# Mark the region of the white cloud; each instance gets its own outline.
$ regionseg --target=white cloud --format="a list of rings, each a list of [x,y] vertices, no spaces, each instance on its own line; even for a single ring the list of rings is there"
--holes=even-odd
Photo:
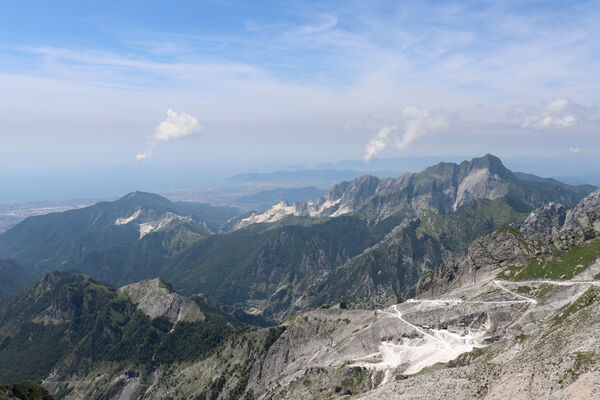
[[[144,153],[136,154],[135,159],[136,157],[136,161],[140,162],[145,159],[152,157],[154,153],[152,149],[148,150]]]
[[[193,134],[199,132],[202,128],[196,118],[184,112],[177,113],[169,109],[167,112],[167,119],[159,124],[155,129],[155,133],[154,138],[161,141],[167,141],[192,135]]]
[[[149,138],[149,147],[146,152],[137,154],[135,157],[138,162],[151,157],[154,155],[154,150],[159,143],[169,141],[175,139],[179,139],[190,136],[201,131],[202,127],[197,119],[191,115],[184,112],[176,112],[168,108],[167,113],[167,119],[163,121],[155,128],[153,136]]]
[[[581,154],[582,151],[581,148],[577,147],[569,147],[569,151],[573,154],[577,154],[575,155]]]
[[[600,111],[594,106],[590,107],[575,103],[568,99],[564,98],[558,98],[541,107],[535,107],[529,111],[532,115],[525,116],[521,126],[527,129],[544,130],[573,128],[579,125],[593,124],[600,121]]]
[[[380,130],[376,136],[370,140],[366,147],[365,151],[365,155],[363,157],[364,161],[368,161],[377,155],[384,150],[388,143],[390,134],[397,128],[394,126],[386,126]]]
[[[381,153],[392,141],[399,150],[403,150],[419,138],[431,132],[448,127],[449,121],[445,116],[440,113],[430,113],[415,106],[410,106],[405,108],[401,111],[398,124],[384,127],[378,133],[375,137],[370,140],[365,149],[364,160],[367,161]],[[397,126],[402,127],[403,133],[400,137],[393,135],[398,130]]]

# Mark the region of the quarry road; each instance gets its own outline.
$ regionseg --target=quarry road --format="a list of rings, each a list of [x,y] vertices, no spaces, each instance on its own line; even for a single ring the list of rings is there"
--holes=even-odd
[[[414,374],[426,367],[441,362],[446,362],[454,359],[461,354],[486,345],[484,341],[485,336],[492,325],[487,322],[483,326],[473,330],[470,326],[462,332],[452,332],[446,329],[436,329],[425,326],[415,325],[404,318],[398,304],[383,310],[379,310],[380,313],[396,318],[422,336],[418,338],[405,337],[398,343],[391,341],[383,341],[379,347],[379,351],[360,358],[352,365],[386,370],[382,384],[388,381],[392,375],[391,370],[405,364],[404,374]],[[547,284],[566,286],[585,284],[600,286],[600,281],[556,281],[544,280],[514,281],[492,280],[486,284],[490,284],[517,299],[507,300],[489,301],[454,299],[423,300],[413,299],[407,300],[406,303],[419,303],[436,305],[449,308],[461,304],[538,304],[536,299],[527,297],[508,288],[512,285]]]
[[[506,281],[494,280],[493,283],[501,289],[519,298],[524,299],[522,300],[533,304],[537,304],[537,300],[524,296],[508,289],[503,285],[507,282]]]
[[[493,280],[492,283],[504,291],[520,299],[520,300],[487,301],[454,299],[439,299],[435,300],[427,299],[410,299],[405,302],[410,303],[425,303],[450,306],[462,303],[479,304],[512,304],[523,303],[538,304],[537,300],[520,294],[509,289],[504,285],[517,285],[540,284],[547,284],[559,286],[588,285],[600,286],[600,280],[591,280],[581,281],[573,280],[567,281],[545,280],[531,280],[517,281]]]
[[[411,323],[403,318],[401,312],[397,309],[397,305],[394,305],[390,307],[393,312],[391,312],[383,310],[380,312],[384,313],[394,315],[404,323],[411,327],[423,335],[441,343],[445,345],[447,345],[447,343],[439,338],[432,335],[424,331],[424,330],[417,326]]]
[[[580,284],[587,284],[591,285],[600,286],[600,281],[596,280],[579,281],[575,280],[564,281],[548,280],[535,280],[513,281],[497,280],[494,282],[498,282],[502,284],[514,284],[518,285],[535,284],[544,284],[544,283],[553,285],[562,286],[570,286]]]
[[[477,304],[517,304],[524,303],[537,304],[537,300],[527,297],[515,292],[508,289],[503,285],[506,283],[516,283],[512,282],[497,280],[491,282],[493,282],[497,287],[506,292],[520,299],[521,300],[511,300],[489,301],[472,300],[454,299],[424,300],[414,299],[410,299],[405,302],[410,303],[427,303],[439,305],[446,305],[448,306],[462,303]]]

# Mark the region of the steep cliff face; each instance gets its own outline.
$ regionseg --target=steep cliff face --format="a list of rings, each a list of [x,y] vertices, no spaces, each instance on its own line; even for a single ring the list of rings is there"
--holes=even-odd
[[[590,242],[600,237],[600,191],[596,191],[585,198],[572,209],[566,210],[564,206],[552,203],[531,212],[519,230],[512,227],[507,227],[475,240],[465,254],[454,258],[435,270],[424,274],[417,286],[417,292],[426,295],[439,295],[452,287],[464,284],[475,277],[480,269],[504,267],[510,266],[515,272],[527,266],[529,273],[540,273],[531,262],[534,258],[538,260],[539,268],[543,268],[550,260],[564,258],[576,247],[581,247],[581,260],[574,260],[575,266],[595,254]]]

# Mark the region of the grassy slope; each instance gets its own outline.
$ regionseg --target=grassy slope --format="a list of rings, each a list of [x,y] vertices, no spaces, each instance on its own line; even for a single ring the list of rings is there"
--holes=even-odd
[[[504,279],[518,280],[549,279],[557,280],[564,279],[570,279],[584,270],[600,257],[600,241],[596,241],[580,246],[576,246],[568,251],[564,252],[556,251],[554,255],[540,259],[535,259],[531,261],[524,268],[509,267],[498,276]]]

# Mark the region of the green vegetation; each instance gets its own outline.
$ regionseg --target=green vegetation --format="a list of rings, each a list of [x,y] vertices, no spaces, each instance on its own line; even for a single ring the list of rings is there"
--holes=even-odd
[[[0,304],[0,382],[13,382],[25,379],[43,379],[52,369],[67,375],[74,373],[83,374],[91,370],[97,362],[108,361],[134,364],[143,371],[149,371],[159,365],[169,365],[175,362],[198,360],[213,354],[234,331],[226,318],[214,310],[206,314],[208,320],[196,322],[181,322],[174,326],[164,317],[151,319],[136,308],[129,298],[113,289],[99,284],[84,275],[55,272],[48,275],[19,295]]]
[[[55,269],[59,266],[63,269],[75,268],[79,271],[91,273],[95,278],[116,283],[115,276],[102,276],[94,274],[103,268],[87,271],[80,267],[84,259],[92,254],[107,251],[114,253],[110,256],[96,254],[91,258],[98,261],[115,262],[122,268],[135,258],[130,249],[135,248],[137,255],[142,255],[142,259],[151,261],[158,254],[163,256],[174,250],[180,250],[190,244],[189,240],[194,236],[209,234],[205,226],[197,221],[212,215],[211,223],[217,223],[233,213],[230,209],[217,208],[191,203],[182,208],[161,196],[149,193],[135,192],[115,201],[98,203],[89,207],[31,217],[16,225],[0,236],[0,258],[14,259],[20,264],[43,273]],[[157,216],[169,212],[180,215],[191,215],[195,220],[186,224],[183,231],[147,235],[148,239],[140,241],[138,228],[136,224],[115,225],[116,219],[130,216],[140,209]],[[124,277],[118,274],[117,278],[129,278],[125,270]],[[145,252],[153,253],[149,257],[145,257]],[[149,277],[140,278],[136,276],[134,281]],[[153,263],[152,268],[160,268]],[[160,265],[164,261],[159,257]],[[156,247],[162,251],[157,253]],[[146,242],[145,246],[139,242]]]
[[[273,327],[269,328],[268,334],[264,342],[264,351],[268,351],[274,342],[285,332],[286,328],[285,326],[275,326],[277,327]]]
[[[580,310],[594,303],[599,297],[600,293],[600,289],[594,286],[591,286],[577,299],[573,302],[563,307],[560,311],[553,319],[557,322],[561,322],[567,320],[570,316],[574,314]]]
[[[175,202],[176,206],[185,213],[194,216],[199,220],[207,224],[211,230],[216,231],[225,223],[229,220],[241,214],[240,210],[236,208],[224,206],[215,206],[205,203],[189,202],[187,201]]]
[[[520,232],[508,225],[512,223],[519,223],[525,220],[527,212],[519,211],[514,208],[505,197],[493,200],[485,199],[479,199],[467,206],[460,207],[455,213],[445,214],[430,212],[423,214],[420,218],[420,223],[416,232],[418,238],[425,234],[439,239],[444,247],[452,251],[464,251],[473,239],[489,233],[497,229],[503,229]]]
[[[536,297],[543,298],[557,288],[556,287],[556,286],[549,284],[544,283],[538,287],[538,291],[535,294]]]
[[[0,280],[0,300],[6,298],[10,297],[16,294],[25,287],[29,283],[37,278],[39,275],[29,268],[19,265],[11,260],[0,260]]]
[[[40,385],[32,381],[28,380],[17,384],[6,384],[0,385],[0,400],[18,399],[21,400],[52,400],[53,398],[48,392],[47,390]]]
[[[595,242],[581,246],[577,246],[566,252],[562,252],[548,258],[531,260],[528,265],[521,269],[517,267],[510,267],[503,271],[498,277],[514,280],[551,279],[555,280],[566,279],[570,279],[574,276],[580,273],[590,266],[596,259],[600,258],[600,240]]]
[[[353,217],[339,217],[322,223],[308,226],[288,226],[256,232],[251,229],[211,236],[194,244],[184,253],[170,260],[164,267],[164,277],[185,293],[201,292],[213,303],[228,306],[233,306],[250,298],[261,299],[270,297],[278,288],[295,283],[309,283],[313,277],[321,276],[324,269],[332,268],[347,259],[358,254],[382,237],[385,233],[374,235],[375,227],[369,227],[366,221]]]

